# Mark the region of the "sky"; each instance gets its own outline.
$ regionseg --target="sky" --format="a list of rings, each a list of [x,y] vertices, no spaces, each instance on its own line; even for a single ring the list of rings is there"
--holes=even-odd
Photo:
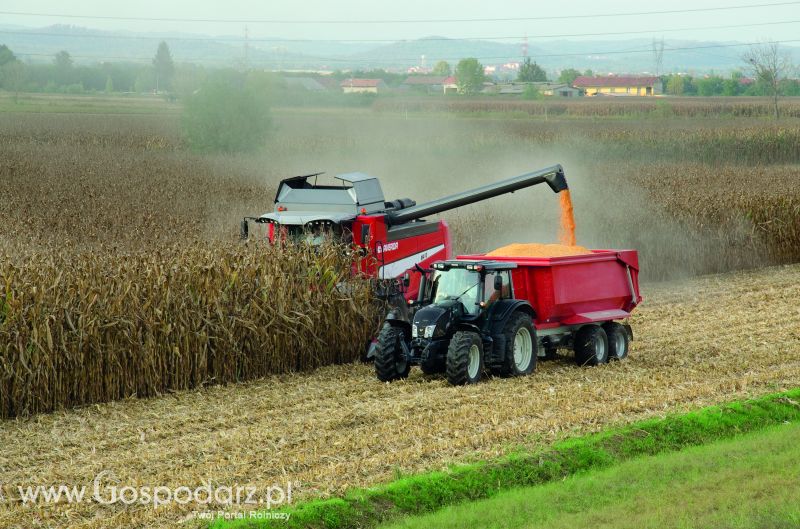
[[[339,0],[335,1],[307,0],[289,2],[230,0],[224,2],[201,0],[83,0],[76,2],[57,0],[3,0],[0,4],[0,25],[18,25],[32,27],[65,24],[100,29],[145,32],[174,32],[219,35],[243,35],[245,26],[252,38],[276,37],[302,39],[366,40],[370,39],[403,40],[435,35],[456,38],[482,38],[520,43],[526,35],[531,44],[547,40],[614,40],[630,38],[664,38],[668,40],[706,40],[751,42],[800,39],[800,2],[781,2],[777,0],[677,0],[661,3],[583,0],[564,2],[533,2],[521,0],[451,0],[434,2],[430,0],[385,1]],[[785,4],[735,9],[624,16],[619,14],[632,12],[699,9],[779,3]],[[93,19],[58,16],[67,15],[80,16],[206,19],[198,22]],[[524,18],[570,16],[589,15],[582,18],[539,20],[520,20]],[[42,13],[56,16],[15,15],[8,12]],[[471,22],[462,20],[487,18],[512,20]],[[718,26],[737,26],[769,23],[759,26],[711,29]],[[344,23],[315,23],[322,20],[353,21]],[[411,23],[381,22],[398,20],[418,20]],[[444,22],[443,19],[461,19],[457,22]],[[236,19],[236,22],[224,22],[219,19]],[[279,20],[283,22],[269,23],[264,20]],[[423,19],[437,22],[419,22]]]

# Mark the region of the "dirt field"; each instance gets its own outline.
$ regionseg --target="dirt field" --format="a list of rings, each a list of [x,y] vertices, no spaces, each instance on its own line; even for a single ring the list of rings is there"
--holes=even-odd
[[[576,368],[568,358],[540,364],[534,376],[520,379],[493,379],[472,387],[450,387],[442,379],[427,379],[416,370],[406,382],[383,385],[375,380],[370,365],[348,365],[325,368],[311,374],[274,377],[248,384],[181,393],[150,400],[132,400],[0,423],[0,479],[7,501],[0,505],[0,527],[174,527],[194,509],[190,506],[107,507],[93,503],[25,506],[13,501],[12,487],[19,485],[88,485],[101,471],[111,471],[120,484],[138,486],[199,486],[205,479],[219,485],[255,485],[260,491],[272,484],[298,483],[296,498],[338,493],[347,488],[390,480],[398,474],[433,470],[451,463],[498,455],[522,446],[533,447],[570,434],[592,431],[614,424],[793,387],[800,381],[800,265],[704,277],[680,283],[644,285],[645,302],[632,320],[636,339],[629,360],[592,369]]]

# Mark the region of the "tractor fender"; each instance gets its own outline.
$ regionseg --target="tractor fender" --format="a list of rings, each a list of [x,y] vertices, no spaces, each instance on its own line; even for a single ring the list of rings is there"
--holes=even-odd
[[[384,325],[390,325],[393,327],[398,327],[404,331],[407,331],[410,335],[411,331],[411,322],[409,321],[401,315],[398,315],[393,312],[389,312],[383,320]]]
[[[507,322],[515,312],[522,312],[528,314],[533,321],[535,318],[535,311],[528,301],[516,299],[510,299],[497,301],[495,306],[489,324],[489,328],[490,334],[495,335],[501,332]]]
[[[465,322],[460,322],[455,324],[451,328],[451,332],[466,331],[476,333],[483,337],[483,331],[477,326],[473,324]]]

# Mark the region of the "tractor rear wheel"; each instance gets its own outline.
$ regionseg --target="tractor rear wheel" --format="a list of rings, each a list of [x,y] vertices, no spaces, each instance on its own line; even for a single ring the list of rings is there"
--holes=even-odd
[[[522,376],[530,374],[535,370],[538,352],[538,340],[530,316],[522,312],[517,312],[510,317],[503,329],[505,340],[504,362],[501,374],[508,376]]]
[[[403,349],[402,342],[405,338],[403,329],[386,324],[382,329],[378,336],[377,345],[375,349],[374,364],[377,378],[383,382],[387,382],[399,379],[407,378],[410,370],[410,365],[406,357]]]
[[[608,362],[608,339],[606,333],[603,328],[597,325],[586,325],[577,331],[574,342],[575,359],[578,366],[594,366]]]
[[[450,341],[447,354],[446,365],[446,376],[448,381],[454,385],[474,384],[480,380],[483,370],[483,345],[480,337],[476,332],[460,331],[454,334]]]
[[[629,352],[630,342],[628,333],[624,326],[616,322],[608,322],[602,326],[606,333],[608,340],[609,352],[608,354],[609,360],[621,360],[627,357]]]

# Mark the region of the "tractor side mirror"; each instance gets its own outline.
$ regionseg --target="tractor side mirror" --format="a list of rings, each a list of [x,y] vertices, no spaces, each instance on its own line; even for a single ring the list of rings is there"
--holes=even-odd
[[[502,290],[503,286],[503,279],[501,274],[496,274],[494,278],[494,290],[498,291]]]
[[[405,288],[407,288],[410,284],[410,275],[407,271],[403,276],[402,283]]]
[[[240,238],[243,240],[247,240],[249,236],[249,225],[247,219],[243,219],[241,222],[240,227]]]

